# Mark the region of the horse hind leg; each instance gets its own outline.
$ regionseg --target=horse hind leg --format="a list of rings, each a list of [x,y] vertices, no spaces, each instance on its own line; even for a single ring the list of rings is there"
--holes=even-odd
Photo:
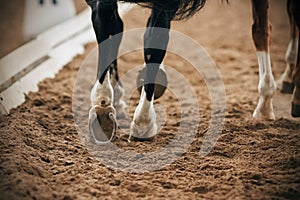
[[[297,59],[297,63],[292,73],[292,78],[294,86],[295,85],[292,97],[292,101],[291,114],[293,117],[300,117],[300,61],[299,57],[300,57],[299,55]],[[299,48],[298,50],[298,55],[300,54]]]
[[[155,88],[155,81],[160,65],[165,57],[166,51],[167,46],[169,41],[169,35],[170,23],[172,16],[166,12],[153,9],[151,16],[148,22],[147,29],[144,35],[144,58],[146,65],[146,70],[144,80],[144,85],[142,89],[139,103],[134,113],[133,120],[130,129],[129,142],[131,138],[139,140],[150,140],[157,134],[158,128],[156,122],[156,115],[153,104]]]
[[[110,4],[104,3],[101,0],[96,2],[89,2],[87,1],[92,9],[92,21],[98,44],[99,51],[98,62],[97,80],[91,92],[91,102],[92,106],[89,113],[89,125],[91,136],[91,138],[95,143],[100,144],[108,142],[115,138],[117,124],[116,121],[117,112],[114,106],[115,98],[113,85],[112,83],[115,76],[111,77],[111,64],[116,62],[119,45],[122,38],[122,34],[114,35],[123,31],[123,24],[117,13],[117,3],[113,1]]]
[[[283,74],[279,83],[281,86],[280,85],[281,91],[280,89],[281,93],[285,93],[292,94],[294,89],[294,85],[292,79],[292,73],[297,61],[298,41],[298,32],[296,23],[292,11],[293,13],[292,8],[291,1],[289,0],[287,3],[287,9],[289,17],[290,23],[290,41],[287,49],[286,56],[286,64],[287,62],[286,68]]]
[[[271,66],[271,62],[269,50],[270,38],[270,33],[271,27],[268,20],[268,8],[269,4],[268,0],[252,0],[253,15],[254,23],[252,27],[252,32],[253,40],[257,50],[257,54],[259,70],[259,82],[258,86],[259,98],[258,104],[253,114],[253,118],[275,119],[275,116],[273,108],[272,100],[276,90],[276,85],[272,71]]]
[[[117,60],[115,60],[110,66],[110,71],[109,69],[110,75],[110,82],[113,88],[113,93],[114,99],[113,104],[117,112],[117,116],[119,119],[123,118],[127,119],[128,117],[127,110],[127,106],[124,100],[123,99],[124,93],[124,89],[119,77],[118,73]],[[114,52],[117,58],[117,52],[118,51]]]
[[[102,144],[106,143],[115,139],[117,126],[116,117],[117,113],[113,105],[113,89],[110,83],[110,77],[107,75],[101,84],[97,81],[93,87],[91,93],[91,102],[92,106],[89,112],[89,129],[91,134],[91,138],[94,143],[98,144]]]
[[[286,54],[286,62],[287,64],[284,73],[283,73],[280,81],[281,87],[280,91],[281,93],[292,94],[294,89],[294,84],[292,80],[292,72],[296,64],[297,53],[298,45],[298,38],[294,37],[296,38],[294,38],[290,40]]]
[[[292,102],[291,115],[294,117],[300,117],[300,48],[298,48],[298,51],[297,62],[294,69],[293,70],[292,75],[292,79],[295,86],[292,98]],[[292,12],[293,15],[298,29],[298,33],[300,30],[300,2],[297,0],[291,0]],[[300,44],[300,37],[298,34],[298,47]]]

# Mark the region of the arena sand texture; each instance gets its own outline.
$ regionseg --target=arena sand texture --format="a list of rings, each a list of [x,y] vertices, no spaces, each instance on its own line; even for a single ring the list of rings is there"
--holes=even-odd
[[[263,120],[259,121],[250,118],[255,107],[258,97],[257,91],[258,71],[255,49],[251,37],[251,26],[252,22],[250,1],[239,0],[231,1],[229,5],[223,4],[218,0],[208,1],[204,9],[191,19],[185,22],[173,22],[172,27],[199,42],[209,53],[218,66],[225,85],[227,102],[225,126],[213,150],[204,158],[199,158],[199,151],[209,123],[210,115],[210,97],[202,77],[193,72],[186,61],[170,53],[166,56],[165,63],[180,72],[189,81],[196,93],[200,106],[200,122],[197,134],[187,152],[174,162],[157,171],[144,173],[129,173],[108,168],[89,153],[81,141],[73,121],[72,104],[72,90],[76,74],[87,55],[96,47],[95,43],[87,45],[85,54],[77,57],[60,71],[54,79],[47,79],[39,84],[39,92],[29,94],[25,103],[15,109],[7,116],[0,116],[0,199],[133,199],[137,198],[148,199],[300,199],[300,120],[291,119],[288,114],[290,109],[290,95],[282,95],[277,92],[275,109],[278,118],[274,121]],[[135,152],[149,152],[160,148],[175,136],[180,118],[177,102],[171,92],[166,92],[164,96],[156,102],[166,106],[168,119],[153,142],[126,142],[127,136],[121,133],[115,143],[121,148]],[[279,78],[285,67],[285,53],[289,38],[288,18],[285,9],[285,1],[271,0],[270,17],[273,27],[271,52],[275,78]],[[136,7],[124,19],[126,30],[145,26],[149,10]],[[123,74],[133,67],[143,63],[142,51],[137,51],[121,57],[119,63],[120,73]],[[138,100],[138,95],[134,94],[129,103],[129,109],[131,117]]]

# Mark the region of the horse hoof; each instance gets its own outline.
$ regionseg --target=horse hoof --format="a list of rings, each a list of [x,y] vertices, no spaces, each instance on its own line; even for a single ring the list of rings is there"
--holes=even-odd
[[[157,127],[156,123],[151,123],[147,125],[137,125],[134,121],[131,123],[130,130],[130,134],[128,140],[130,143],[132,137],[133,138],[136,140],[141,141],[148,141],[155,137],[155,136],[157,133]]]
[[[156,78],[155,83],[154,98],[155,100],[161,97],[164,93],[167,87],[167,83],[168,84],[166,72],[161,68],[159,68]],[[138,90],[140,93],[141,95],[141,91],[144,84],[144,79],[146,71],[146,67],[143,68],[143,69],[139,71],[136,82]]]
[[[90,109],[89,116],[89,130],[92,142],[99,145],[108,143],[114,140],[116,136],[117,125],[116,120],[116,113],[115,109],[111,106],[102,107],[96,106],[95,106]]]
[[[275,120],[275,115],[274,111],[271,111],[271,112],[267,114],[268,113],[263,113],[260,111],[258,110],[260,109],[256,109],[254,112],[252,117],[255,119],[262,120],[260,119],[265,120],[263,119],[268,120]]]
[[[291,109],[291,113],[292,117],[295,117],[296,118],[300,117],[300,105],[299,105],[292,103]]]
[[[292,94],[294,90],[294,84],[289,82],[283,81],[282,84],[280,92],[286,94]]]

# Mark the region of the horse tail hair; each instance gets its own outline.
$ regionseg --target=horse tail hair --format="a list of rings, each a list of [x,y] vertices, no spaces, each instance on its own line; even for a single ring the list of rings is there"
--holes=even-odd
[[[172,17],[172,20],[182,20],[187,19],[191,17],[202,8],[205,4],[206,0],[119,0],[125,2],[136,3],[144,7],[152,8],[166,12],[170,13]]]
[[[201,9],[203,8],[206,2],[206,0],[86,0],[87,4],[91,6],[92,8],[96,6],[97,2],[98,2],[103,5],[111,5],[115,4],[119,1],[131,3],[135,3],[143,7],[159,10],[166,12],[170,14],[172,20],[182,20],[187,19],[191,17]],[[221,0],[223,4],[225,1],[225,3],[229,4],[229,0]]]
[[[187,19],[191,17],[201,9],[204,7],[206,0],[180,0],[180,3],[178,9],[175,14],[174,19],[175,20],[182,20]]]

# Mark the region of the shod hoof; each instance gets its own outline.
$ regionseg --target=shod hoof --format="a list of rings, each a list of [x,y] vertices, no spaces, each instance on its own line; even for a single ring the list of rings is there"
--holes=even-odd
[[[92,142],[96,144],[105,144],[110,142],[114,140],[116,136],[117,126],[116,117],[116,113],[115,109],[111,106],[102,107],[96,106],[95,106],[90,109],[89,116],[89,130]]]

